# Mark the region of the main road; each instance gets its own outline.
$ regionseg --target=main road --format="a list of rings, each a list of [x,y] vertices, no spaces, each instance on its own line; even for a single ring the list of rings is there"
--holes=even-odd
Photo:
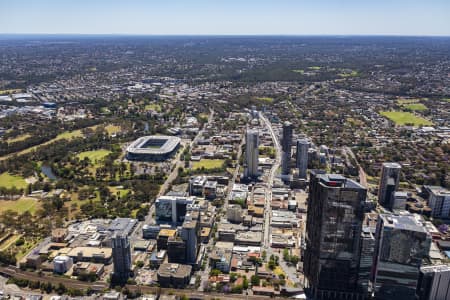
[[[276,155],[275,160],[269,173],[267,185],[267,190],[265,202],[265,208],[264,229],[264,233],[263,248],[270,250],[270,229],[271,207],[272,191],[273,183],[276,173],[281,163],[281,147],[278,138],[275,133],[272,126],[271,122],[261,113],[259,113],[261,119],[269,131],[271,135],[275,150]]]
[[[271,122],[260,112],[260,117],[263,122],[268,129],[271,135],[273,142],[276,154],[275,161],[270,171],[268,181],[267,183],[268,191],[266,194],[265,212],[264,225],[264,236],[263,247],[266,251],[267,255],[269,256],[273,254],[280,256],[279,253],[275,253],[272,249],[270,243],[270,219],[272,214],[271,209],[271,205],[273,182],[276,175],[279,167],[281,163],[281,147],[278,138],[273,129]],[[283,259],[283,257],[280,257],[279,262],[280,266],[284,271],[288,279],[295,284],[299,284],[300,281],[296,273],[295,267],[289,266]]]
[[[174,160],[174,165],[171,172],[164,183],[161,187],[158,196],[164,195],[172,182],[177,178],[178,174],[178,170],[179,168],[184,166],[184,161],[180,160],[182,152],[184,151],[179,151]],[[208,121],[207,122],[194,138],[188,145],[191,150],[193,148],[192,147],[203,134],[205,127],[210,124],[213,120],[214,116],[214,110],[211,109],[208,117]],[[184,146],[185,150],[186,146]]]

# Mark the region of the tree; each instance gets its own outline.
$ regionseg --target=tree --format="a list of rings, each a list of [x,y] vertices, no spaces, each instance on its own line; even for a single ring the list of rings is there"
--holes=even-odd
[[[56,289],[56,292],[59,294],[64,294],[67,290],[67,288],[61,283],[59,283]]]
[[[289,251],[286,247],[283,251],[283,258],[285,261],[289,261],[290,259]]]
[[[268,268],[271,270],[274,270],[276,267],[275,261],[273,260],[269,260],[268,264]]]
[[[248,280],[246,276],[244,276],[243,279],[243,286],[242,284],[243,289],[246,289],[244,290],[248,289]]]
[[[297,264],[299,260],[299,257],[294,255],[290,257],[290,262],[293,264]]]
[[[252,275],[251,278],[251,282],[252,286],[259,286],[260,284],[260,279],[258,275]]]
[[[141,268],[144,266],[144,262],[142,261],[137,261],[136,263],[136,267]]]
[[[241,285],[235,285],[237,286],[233,286],[231,290],[232,293],[238,293],[238,294],[242,293],[243,289],[243,286]]]
[[[15,245],[18,246],[22,246],[25,242],[24,238],[22,237],[20,237],[20,238],[16,240]]]
[[[221,271],[217,269],[212,269],[209,274],[211,276],[217,276],[221,274]]]

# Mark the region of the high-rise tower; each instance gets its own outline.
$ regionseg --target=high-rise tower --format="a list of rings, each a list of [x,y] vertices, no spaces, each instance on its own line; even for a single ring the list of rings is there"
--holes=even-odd
[[[252,130],[248,129],[246,133],[246,160],[245,177],[253,178],[258,177],[258,164],[259,148],[258,150],[259,144],[259,134],[257,130]]]
[[[400,177],[401,166],[397,163],[387,162],[389,163],[383,163],[382,166],[381,175],[378,192],[378,198],[379,204],[389,209],[392,209],[392,204],[393,196],[395,192],[398,188]]]
[[[363,295],[357,288],[358,280],[358,270],[360,258],[360,240],[364,215],[364,204],[367,192],[365,188],[358,183],[339,175],[321,173],[313,170],[310,177],[310,192],[308,202],[308,206],[306,230],[306,246],[304,258],[304,270],[310,289],[313,298],[318,300],[323,299],[362,299]]]
[[[310,142],[306,139],[298,139],[296,145],[296,167],[298,168],[299,176],[299,177],[303,179],[307,177],[308,157],[308,151],[310,146]]]
[[[120,283],[126,283],[130,275],[131,271],[131,250],[129,241],[128,236],[124,233],[116,233],[112,238],[112,252],[114,269],[113,274],[113,281]]]
[[[290,173],[290,160],[291,156],[292,140],[292,136],[293,132],[292,123],[291,123],[287,121],[283,123],[282,134],[282,138],[281,142],[282,152],[281,173],[283,175],[289,175]]]
[[[428,255],[431,243],[431,237],[422,224],[412,215],[397,215],[381,214],[378,218],[375,241],[376,240],[372,277],[372,283],[376,299],[392,300],[404,300],[415,299],[415,295],[421,266],[423,258]]]

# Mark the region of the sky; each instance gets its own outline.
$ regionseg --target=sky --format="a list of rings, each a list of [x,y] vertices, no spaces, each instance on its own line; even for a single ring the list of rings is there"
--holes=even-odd
[[[74,0],[0,0],[0,33],[55,34],[125,34],[148,35],[420,35],[450,36],[450,0]]]

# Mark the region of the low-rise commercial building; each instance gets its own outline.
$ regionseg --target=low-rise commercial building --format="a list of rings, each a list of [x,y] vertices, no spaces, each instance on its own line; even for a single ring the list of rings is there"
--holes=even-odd
[[[190,283],[189,282],[192,270],[192,266],[188,265],[169,263],[165,263],[160,266],[157,272],[158,281],[161,287],[166,287],[183,288]]]
[[[210,259],[210,264],[211,268],[220,270],[220,271],[224,273],[228,273],[230,271],[232,255],[232,251],[230,250],[217,249],[213,250],[209,257]]]

